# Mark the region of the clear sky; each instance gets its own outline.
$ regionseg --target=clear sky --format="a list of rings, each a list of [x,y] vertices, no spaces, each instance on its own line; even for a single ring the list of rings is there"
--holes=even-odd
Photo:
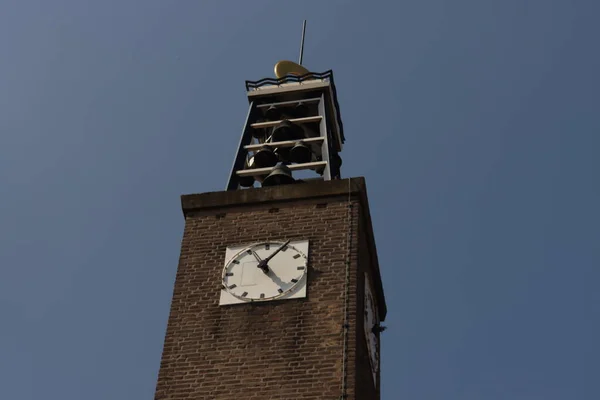
[[[302,19],[308,20],[304,65],[314,71],[334,70],[346,136],[342,176],[366,176],[389,313],[383,338],[382,399],[447,400],[595,400],[600,398],[600,295],[597,288],[600,277],[600,52],[600,2],[592,0],[522,0],[282,1],[52,0],[2,0],[0,8],[0,400],[139,400],[153,398],[183,229],[179,195],[224,189],[247,110],[244,82],[271,76],[274,63],[281,59],[297,60]]]

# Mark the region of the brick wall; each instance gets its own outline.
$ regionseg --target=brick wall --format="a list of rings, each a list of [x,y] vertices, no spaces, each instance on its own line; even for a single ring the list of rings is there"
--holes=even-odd
[[[194,399],[262,399],[341,399],[342,381],[345,268],[348,252],[348,199],[339,195],[298,201],[274,201],[223,208],[198,209],[186,212],[186,221],[179,264],[156,391],[155,400]],[[287,239],[310,241],[307,298],[227,306],[218,306],[225,250],[227,246],[263,241]],[[349,303],[350,325],[348,336],[347,399],[369,400],[378,398],[370,374],[363,364],[369,361],[360,349],[358,359],[356,349],[364,345],[362,330],[362,299],[361,272],[366,266],[358,267],[359,249],[365,254],[365,244],[359,247],[360,201],[353,196]],[[357,374],[364,374],[365,369],[370,375],[356,379]]]

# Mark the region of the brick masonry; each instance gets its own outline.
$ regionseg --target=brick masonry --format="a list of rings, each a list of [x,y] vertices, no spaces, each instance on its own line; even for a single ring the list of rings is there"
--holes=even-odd
[[[346,399],[379,400],[378,385],[374,385],[362,327],[364,272],[368,273],[375,284],[381,315],[386,315],[363,178],[350,179],[228,192],[220,192],[183,196],[182,203],[186,220],[179,263],[156,391],[155,400],[204,399],[230,400],[299,399],[342,399],[343,387],[344,296],[346,285],[345,263],[350,260],[349,299],[348,304],[349,320],[347,360]],[[227,246],[271,240],[310,240],[307,298],[227,306],[218,306],[225,250]]]

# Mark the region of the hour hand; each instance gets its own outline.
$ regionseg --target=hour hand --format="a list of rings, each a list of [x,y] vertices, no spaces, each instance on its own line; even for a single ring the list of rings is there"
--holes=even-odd
[[[255,251],[251,250],[249,251],[251,251],[253,255],[259,263],[259,264],[263,261],[258,255]]]
[[[257,267],[260,268],[266,275],[269,271],[268,264],[268,260],[263,260],[259,257],[257,253],[252,250],[251,251],[252,253],[258,262],[258,263]]]

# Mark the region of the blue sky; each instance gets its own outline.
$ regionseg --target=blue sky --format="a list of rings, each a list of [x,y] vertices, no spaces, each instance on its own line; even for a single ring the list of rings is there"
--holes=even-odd
[[[116,400],[153,398],[183,227],[179,195],[224,189],[247,109],[244,82],[270,76],[277,59],[297,59],[302,19],[308,19],[304,64],[313,71],[334,70],[346,136],[342,176],[366,176],[389,313],[383,340],[382,399],[531,400],[600,399],[599,229],[600,57],[598,50],[600,3],[593,1],[406,0],[395,2],[321,1],[317,2],[144,0],[66,1],[0,1],[0,390],[0,399]]]

